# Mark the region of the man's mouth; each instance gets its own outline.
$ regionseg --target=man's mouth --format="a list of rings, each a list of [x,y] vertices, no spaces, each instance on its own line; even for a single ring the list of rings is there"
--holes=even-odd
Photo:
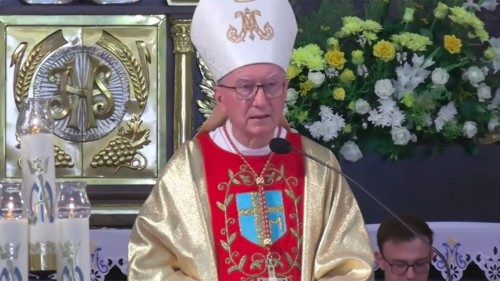
[[[258,120],[267,118],[271,115],[254,115],[256,116],[251,116],[250,119]]]

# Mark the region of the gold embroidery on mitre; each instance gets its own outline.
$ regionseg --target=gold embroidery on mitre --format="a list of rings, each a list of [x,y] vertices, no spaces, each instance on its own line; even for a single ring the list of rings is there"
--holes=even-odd
[[[261,40],[271,40],[274,36],[274,31],[269,22],[266,22],[262,28],[258,25],[257,21],[256,16],[262,16],[259,10],[251,10],[246,7],[244,11],[237,11],[235,14],[235,18],[241,17],[242,22],[242,26],[239,32],[234,26],[230,25],[227,33],[227,37],[231,42],[236,43],[243,42],[247,36],[253,41],[257,34]]]

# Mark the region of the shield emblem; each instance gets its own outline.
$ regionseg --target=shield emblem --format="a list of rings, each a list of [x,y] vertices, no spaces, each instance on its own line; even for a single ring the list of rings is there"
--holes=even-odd
[[[284,209],[282,191],[265,191],[265,195],[267,219],[262,218],[263,207],[259,198],[259,192],[254,192],[237,194],[236,199],[240,231],[241,235],[251,242],[260,246],[265,246],[264,240],[265,238],[264,227],[264,223],[268,223],[270,234],[271,243],[273,243],[282,237],[286,233],[287,229]]]

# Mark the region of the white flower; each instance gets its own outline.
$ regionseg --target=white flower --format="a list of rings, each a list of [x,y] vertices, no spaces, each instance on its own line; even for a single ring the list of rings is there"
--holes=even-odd
[[[308,74],[308,80],[312,82],[315,88],[316,88],[320,87],[323,83],[325,79],[325,75],[321,72],[317,71],[319,72],[310,71]]]
[[[396,69],[397,80],[394,80],[395,96],[400,100],[407,92],[414,92],[415,88],[419,85],[424,82],[431,72],[425,69],[431,66],[435,63],[431,58],[425,59],[425,57],[414,54],[412,58],[413,67],[406,61],[402,66],[398,66]]]
[[[396,106],[396,102],[391,99],[379,99],[380,106],[376,109],[369,111],[368,121],[371,121],[375,126],[386,127],[401,126],[405,119],[404,113]]]
[[[352,141],[348,141],[341,147],[340,152],[343,157],[347,160],[352,162],[356,162],[357,161],[363,157],[363,155],[361,151],[357,145]]]
[[[492,60],[493,60],[493,67],[494,69],[493,74],[500,70],[500,37],[494,38],[493,36],[489,41],[490,44],[495,53],[495,54]]]
[[[464,72],[463,77],[469,80],[469,81],[474,87],[478,87],[478,85],[479,83],[484,81],[485,77],[485,75],[484,73],[479,67],[475,66],[471,66]]]
[[[475,9],[473,10],[479,11],[482,9],[486,9],[492,11],[494,11],[495,10],[497,5],[496,0],[490,0],[478,1],[478,3],[474,3],[474,0],[465,0],[467,1],[463,3],[462,6],[465,9]],[[480,3],[482,4],[477,4]]]
[[[416,135],[415,134],[411,134],[411,141],[415,143],[416,143],[418,139]]]
[[[325,74],[329,79],[330,77],[330,79],[338,76],[338,71],[332,68],[329,68],[325,70]]]
[[[497,0],[485,0],[484,2],[480,4],[480,7],[488,10],[493,11],[495,10],[497,5],[498,5]]]
[[[498,115],[496,115],[491,118],[488,123],[488,130],[493,133],[494,131],[495,133],[496,129],[500,124],[500,119]]]
[[[318,139],[322,138],[326,142],[330,141],[337,137],[339,132],[345,127],[345,121],[342,116],[333,113],[332,109],[326,106],[322,105],[320,108],[320,113],[321,121],[317,121],[310,125],[304,126],[309,130],[311,134],[314,138]]]
[[[440,132],[445,124],[449,122],[453,121],[457,113],[457,110],[455,105],[454,102],[451,102],[446,105],[440,108],[438,115],[434,122],[437,131]]]
[[[362,128],[365,129],[367,129],[368,125],[366,122],[363,122],[362,124]]]
[[[366,100],[362,99],[358,99],[355,103],[355,112],[361,115],[363,115],[369,112],[370,110],[370,106],[368,102]]]
[[[376,95],[382,99],[386,99],[390,97],[394,92],[394,88],[390,79],[380,79],[382,80],[378,80],[375,84],[375,91]]]
[[[483,102],[486,100],[491,98],[492,97],[491,92],[491,87],[487,86],[485,83],[482,83],[478,86],[477,91],[478,101]]]
[[[442,86],[446,84],[449,80],[450,75],[448,73],[446,70],[447,69],[439,68],[439,67],[435,69],[434,70],[431,75],[431,78],[434,84],[437,85]]]
[[[411,138],[411,135],[408,129],[404,127],[392,127],[391,129],[391,133],[392,139],[395,145],[399,145],[402,146],[407,145]]]
[[[286,103],[289,105],[294,105],[296,102],[298,98],[298,93],[294,88],[290,88],[287,90]]]
[[[463,126],[462,131],[464,135],[468,138],[472,138],[477,132],[477,126],[475,122],[470,121],[466,121]]]

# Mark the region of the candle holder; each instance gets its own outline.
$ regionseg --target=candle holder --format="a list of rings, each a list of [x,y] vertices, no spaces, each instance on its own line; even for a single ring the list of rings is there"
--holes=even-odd
[[[91,213],[91,209],[88,197],[86,191],[86,184],[82,182],[61,182],[57,184],[58,188],[57,205],[57,224],[59,241],[58,246],[57,258],[58,262],[57,271],[57,280],[66,280],[83,281],[90,280],[90,259],[89,218]]]
[[[53,121],[49,112],[49,98],[27,98],[22,107],[16,126],[21,148],[22,189],[23,199],[26,204],[27,215],[29,224],[29,263],[30,271],[36,273],[50,272],[55,271],[56,265],[54,208],[55,200],[55,172],[53,138],[52,132],[53,128]]]
[[[2,182],[0,185],[0,271],[0,280],[28,280],[28,223],[24,209],[21,193],[21,183],[16,183]]]

